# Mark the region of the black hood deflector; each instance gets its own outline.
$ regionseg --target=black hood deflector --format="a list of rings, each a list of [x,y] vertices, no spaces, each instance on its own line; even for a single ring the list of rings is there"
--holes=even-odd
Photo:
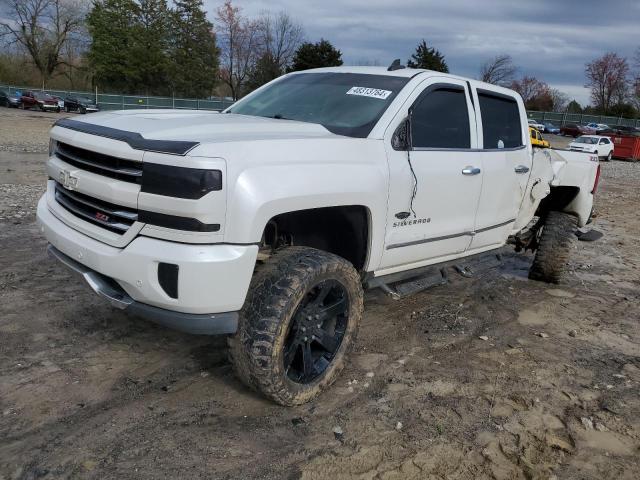
[[[199,142],[186,141],[164,140],[145,139],[141,134],[88,123],[65,118],[55,122],[54,126],[57,126],[80,132],[112,139],[125,142],[133,149],[138,150],[184,156],[192,149],[197,146]]]

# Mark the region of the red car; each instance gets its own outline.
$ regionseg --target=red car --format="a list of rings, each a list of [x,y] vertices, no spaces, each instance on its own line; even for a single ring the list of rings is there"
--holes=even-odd
[[[567,124],[560,127],[560,135],[568,135],[573,137],[577,137],[583,135],[595,135],[597,131],[593,128],[581,125],[573,124]]]
[[[40,92],[25,91],[20,98],[19,108],[23,109],[30,108],[38,108],[43,111],[51,111],[60,112],[59,99],[48,94]]]

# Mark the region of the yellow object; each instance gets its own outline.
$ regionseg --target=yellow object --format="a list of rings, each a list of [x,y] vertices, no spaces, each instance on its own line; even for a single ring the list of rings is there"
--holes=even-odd
[[[529,131],[532,145],[541,148],[550,148],[550,142],[544,139],[539,131],[533,127],[529,127]]]

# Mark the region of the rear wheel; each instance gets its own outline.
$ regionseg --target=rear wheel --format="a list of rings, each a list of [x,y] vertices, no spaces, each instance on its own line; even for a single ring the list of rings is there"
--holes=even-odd
[[[238,332],[229,338],[229,354],[236,374],[244,383],[277,403],[288,406],[308,402],[334,382],[345,364],[345,358],[354,341],[363,311],[363,293],[360,278],[354,267],[346,260],[330,253],[306,247],[291,247],[274,254],[254,275],[248,296],[240,316]]]
[[[571,214],[555,211],[550,211],[538,233],[538,244],[534,260],[529,272],[529,278],[550,283],[559,283],[565,271],[570,252],[576,240],[575,232],[577,227],[577,218]]]

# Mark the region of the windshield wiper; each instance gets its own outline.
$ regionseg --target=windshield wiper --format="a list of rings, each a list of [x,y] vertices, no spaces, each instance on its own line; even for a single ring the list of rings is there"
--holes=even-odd
[[[280,114],[276,114],[271,117],[272,118],[277,119],[292,120],[292,119],[285,117]]]

